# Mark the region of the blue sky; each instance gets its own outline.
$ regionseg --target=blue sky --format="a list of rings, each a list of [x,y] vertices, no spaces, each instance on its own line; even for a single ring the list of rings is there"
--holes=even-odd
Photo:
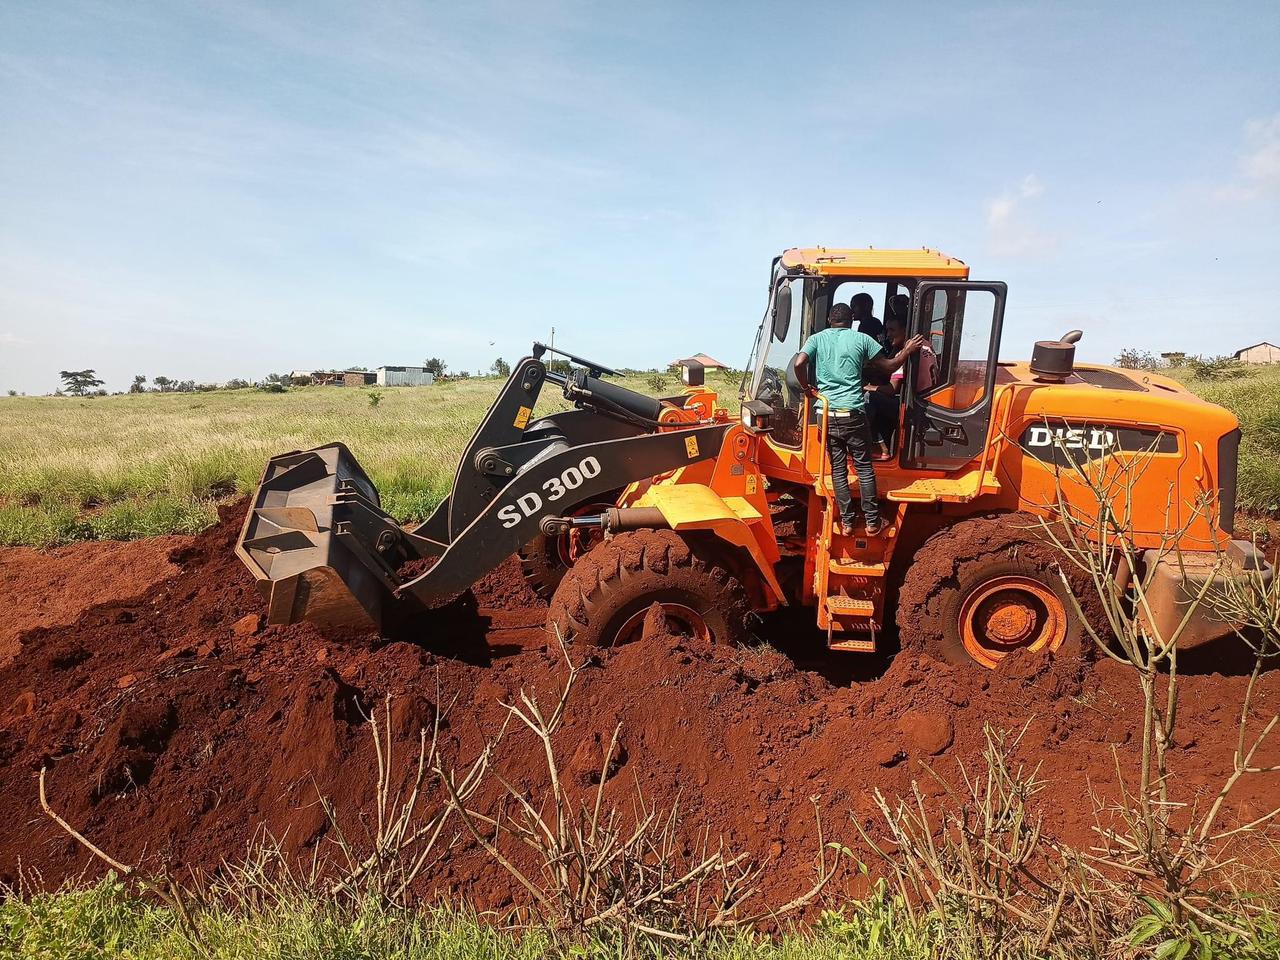
[[[470,370],[518,357],[555,325],[557,344],[610,364],[648,367],[699,350],[741,366],[762,310],[769,259],[786,246],[934,246],[970,262],[974,277],[1010,283],[1004,357],[1028,356],[1031,341],[1083,327],[1082,358],[1109,361],[1122,346],[1219,354],[1280,333],[1280,3],[924,4],[262,3],[6,2],[0,8],[0,389],[52,390],[58,369],[93,366],[118,390],[136,373],[210,381],[313,366],[418,362],[432,354]]]

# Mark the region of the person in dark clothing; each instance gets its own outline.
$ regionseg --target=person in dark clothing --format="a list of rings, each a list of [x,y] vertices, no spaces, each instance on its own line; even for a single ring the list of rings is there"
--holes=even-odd
[[[911,338],[894,357],[887,356],[878,342],[868,335],[851,329],[852,312],[846,304],[836,304],[829,309],[828,328],[811,335],[794,359],[793,368],[797,383],[810,397],[820,394],[831,407],[827,412],[827,449],[830,457],[832,484],[840,517],[840,533],[845,536],[853,536],[856,517],[849,487],[849,460],[853,461],[858,478],[867,536],[874,536],[882,530],[874,471],[871,459],[873,442],[867,412],[867,396],[863,382],[865,370],[872,370],[889,377],[904,364],[908,356],[920,349],[924,341],[922,337]]]
[[[852,322],[857,324],[857,330],[870,336],[882,346],[885,346],[885,327],[881,320],[873,316],[874,304],[873,297],[868,293],[862,292],[853,296],[850,302],[850,308],[852,312]]]
[[[897,402],[894,398],[889,376],[869,367],[865,372],[865,381],[873,438],[886,449],[890,449],[896,425]],[[887,349],[890,345],[885,324],[873,315],[874,303],[872,296],[867,293],[858,293],[851,299],[850,306],[858,330],[871,336]]]
[[[884,323],[886,330],[886,346],[891,346],[890,334],[888,330],[889,325],[896,320],[905,330],[907,326],[910,307],[910,296],[906,294],[896,294],[888,301]]]

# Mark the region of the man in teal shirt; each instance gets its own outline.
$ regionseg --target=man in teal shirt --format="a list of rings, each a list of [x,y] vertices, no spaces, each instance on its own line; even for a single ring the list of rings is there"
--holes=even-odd
[[[887,376],[901,368],[909,356],[922,348],[924,336],[912,337],[894,357],[884,356],[882,345],[869,335],[851,329],[852,311],[847,304],[835,304],[829,309],[828,328],[809,336],[793,363],[798,384],[811,396],[822,394],[831,405],[828,417],[827,446],[831,462],[832,482],[840,515],[842,536],[851,536],[854,532],[855,515],[849,486],[848,465],[851,458],[859,480],[861,503],[868,537],[877,535],[882,527],[871,455],[873,445],[867,409],[868,404],[863,384],[865,368]],[[815,369],[815,378],[810,377],[810,366]]]

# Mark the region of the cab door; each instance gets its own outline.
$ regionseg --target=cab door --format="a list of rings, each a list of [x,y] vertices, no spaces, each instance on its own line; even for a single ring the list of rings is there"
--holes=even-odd
[[[911,334],[924,334],[936,358],[936,375],[931,378],[919,374],[924,361],[919,353],[908,360],[904,376],[904,436],[899,463],[905,468],[949,471],[960,468],[982,453],[989,433],[1007,286],[1001,282],[978,282],[927,281],[919,284],[913,298]]]

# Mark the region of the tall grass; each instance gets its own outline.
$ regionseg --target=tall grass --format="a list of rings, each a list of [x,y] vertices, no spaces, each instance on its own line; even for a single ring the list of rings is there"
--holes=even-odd
[[[480,915],[441,905],[419,909],[396,909],[371,896],[348,902],[322,897],[302,887],[276,884],[232,889],[194,912],[188,929],[171,909],[140,897],[112,875],[89,887],[70,887],[51,893],[11,894],[0,900],[0,956],[36,960],[204,960],[213,956],[225,960],[518,960],[596,960],[640,956],[726,960],[1056,960],[1084,957],[1166,958],[1200,956],[1260,960],[1280,955],[1280,915],[1260,901],[1251,922],[1251,938],[1201,951],[1178,950],[1185,941],[1159,938],[1138,943],[1128,937],[1105,954],[1081,954],[1076,946],[1050,943],[1045,949],[1028,937],[1013,933],[994,942],[975,939],[957,903],[929,909],[912,909],[882,881],[874,885],[866,898],[823,912],[815,924],[794,926],[777,934],[745,929],[691,945],[648,941],[631,950],[599,933],[584,940],[542,927],[504,928],[496,914]]]
[[[1215,382],[1183,379],[1187,386],[1209,401],[1224,406],[1240,419],[1242,431],[1238,484],[1238,506],[1246,511],[1271,515],[1280,514],[1280,365],[1251,369],[1249,375],[1240,379]]]

